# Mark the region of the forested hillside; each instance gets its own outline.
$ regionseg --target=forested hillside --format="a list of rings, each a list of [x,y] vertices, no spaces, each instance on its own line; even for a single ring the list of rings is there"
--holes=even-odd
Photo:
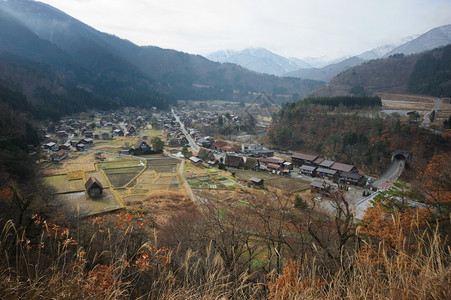
[[[289,78],[282,78],[254,72],[233,64],[222,64],[210,61],[200,56],[152,46],[141,47],[112,35],[102,33],[50,6],[36,1],[21,0],[19,1],[4,1],[0,7],[0,37],[3,41],[0,45],[0,52],[13,53],[17,56],[22,56],[36,62],[47,64],[58,71],[60,79],[69,80],[76,86],[80,86],[99,95],[132,105],[146,97],[154,98],[157,105],[161,94],[168,95],[167,99],[173,98],[182,99],[196,99],[253,100],[260,94],[270,95],[276,101],[283,102],[305,96],[323,83],[318,81]]]
[[[286,103],[278,113],[273,116],[274,120],[267,132],[268,142],[280,148],[326,156],[329,159],[350,163],[369,173],[376,173],[382,171],[389,164],[392,151],[399,149],[410,151],[415,155],[420,166],[433,155],[449,149],[449,139],[443,138],[406,121],[398,115],[382,115],[376,112],[381,105],[379,97],[337,97],[333,98],[308,99],[294,103]],[[365,112],[361,114],[353,109],[366,107]],[[350,105],[346,105],[346,99]],[[361,99],[356,103],[356,99]]]
[[[321,87],[314,91],[312,95],[319,96],[329,96],[348,95],[352,94],[354,89],[359,89],[365,93],[371,95],[379,92],[398,93],[409,93],[436,96],[450,97],[451,93],[449,88],[451,80],[451,69],[450,65],[451,55],[451,45],[445,47],[436,49],[423,53],[406,56],[402,54],[395,54],[387,58],[374,60],[365,63],[350,69],[341,73],[332,79],[329,85]]]
[[[408,87],[409,92],[413,93],[422,94],[440,97],[451,97],[451,45],[446,47],[442,48],[426,53],[419,58],[412,73],[409,78]]]

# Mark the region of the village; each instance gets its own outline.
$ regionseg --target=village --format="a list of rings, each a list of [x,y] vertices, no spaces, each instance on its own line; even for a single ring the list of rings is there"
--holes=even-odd
[[[95,112],[61,120],[58,124],[50,124],[39,132],[46,138],[40,148],[41,155],[38,161],[45,182],[53,188],[56,201],[61,208],[71,211],[78,216],[88,216],[129,207],[157,210],[163,216],[170,214],[166,206],[169,197],[185,205],[198,202],[209,192],[221,193],[238,201],[243,193],[269,190],[282,192],[291,197],[300,196],[317,201],[316,206],[326,212],[333,212],[333,203],[326,197],[332,190],[342,190],[347,200],[359,211],[358,204],[363,203],[367,207],[366,197],[381,189],[387,189],[403,171],[396,169],[396,174],[377,180],[362,173],[353,165],[332,161],[314,154],[298,153],[289,153],[266,147],[258,135],[246,135],[246,141],[240,142],[231,137],[205,135],[201,132],[211,132],[211,128],[216,127],[221,116],[217,111],[192,111],[182,106],[167,112],[159,111],[155,108],[148,110],[130,108],[112,112]],[[228,121],[239,127],[245,117],[227,113]]]

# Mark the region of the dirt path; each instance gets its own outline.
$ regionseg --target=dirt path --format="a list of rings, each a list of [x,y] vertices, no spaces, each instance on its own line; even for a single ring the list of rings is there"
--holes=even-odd
[[[185,160],[182,160],[182,161],[179,168],[179,173],[180,177],[185,189],[187,194],[189,197],[193,202],[195,204],[199,205],[200,203],[197,198],[192,191],[192,190],[188,182],[183,173],[185,164]]]

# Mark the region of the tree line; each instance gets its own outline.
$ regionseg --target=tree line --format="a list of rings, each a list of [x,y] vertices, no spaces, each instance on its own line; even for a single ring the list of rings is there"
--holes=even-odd
[[[286,103],[279,112],[273,115],[273,122],[268,129],[266,137],[268,142],[279,148],[283,149],[320,155],[332,160],[340,161],[355,165],[360,169],[370,174],[381,172],[390,162],[391,152],[398,149],[403,149],[414,153],[416,159],[414,163],[419,168],[424,167],[427,160],[437,153],[449,151],[449,139],[444,135],[436,135],[411,123],[397,114],[389,115],[367,111],[364,115],[350,109],[320,105],[293,103]]]

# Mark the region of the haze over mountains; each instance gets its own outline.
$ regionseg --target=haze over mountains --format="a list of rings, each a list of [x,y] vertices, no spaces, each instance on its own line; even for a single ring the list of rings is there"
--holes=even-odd
[[[234,64],[222,64],[210,61],[201,56],[150,46],[141,47],[112,35],[103,33],[44,3],[27,0],[2,0],[0,7],[0,84],[9,88],[19,89],[32,101],[41,105],[64,108],[64,105],[51,105],[52,101],[59,101],[62,95],[73,95],[70,99],[81,98],[73,94],[83,93],[88,100],[77,106],[100,107],[111,107],[107,103],[114,105],[154,105],[163,107],[175,99],[219,99],[252,101],[261,94],[266,94],[276,101],[286,101],[306,95],[323,83],[293,78],[282,78],[254,72]]]
[[[435,28],[422,35],[415,35],[404,38],[395,43],[387,45],[383,45],[355,56],[339,59],[333,61],[322,58],[317,59],[311,58],[286,58],[261,48],[257,49],[245,49],[241,51],[233,51],[231,50],[219,51],[206,56],[209,60],[234,63],[258,72],[272,74],[279,76],[291,76],[300,78],[324,81],[328,81],[333,77],[350,68],[361,64],[366,61],[390,56],[397,53],[408,55],[418,53],[447,45],[451,43],[451,25],[446,25]]]
[[[451,25],[439,27],[414,39],[409,39],[401,45],[383,46],[369,52],[321,67],[326,58],[307,58],[302,60],[282,57],[264,49],[249,49],[245,51],[216,53],[214,59],[222,61],[232,60],[236,63],[220,63],[211,61],[201,56],[150,46],[139,46],[110,34],[103,33],[46,4],[29,0],[0,0],[0,88],[5,88],[23,93],[27,99],[42,116],[49,115],[56,117],[87,109],[107,109],[126,105],[167,107],[177,99],[194,100],[221,99],[239,101],[259,101],[263,95],[279,103],[303,98],[334,76],[371,58],[376,58],[402,52],[407,54],[448,44],[451,40]],[[278,77],[264,73],[288,75],[293,77]],[[258,73],[250,69],[263,68]]]

